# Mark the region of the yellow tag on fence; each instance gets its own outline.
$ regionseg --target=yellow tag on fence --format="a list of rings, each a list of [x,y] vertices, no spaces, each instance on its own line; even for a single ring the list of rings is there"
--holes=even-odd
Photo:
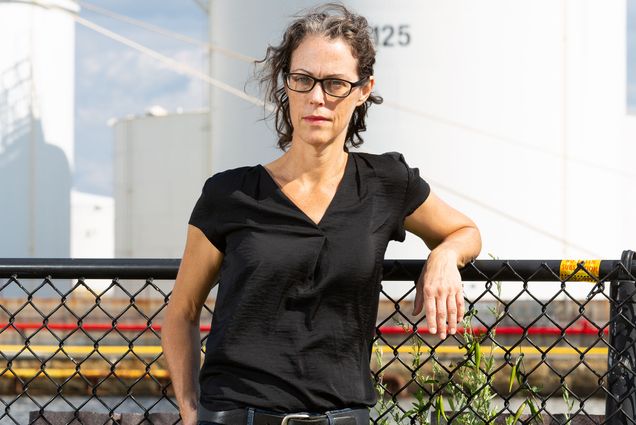
[[[568,281],[589,282],[596,282],[599,277],[601,260],[562,260],[560,264],[560,279],[563,280],[568,279]],[[573,275],[572,275],[580,264],[584,267],[580,269]]]

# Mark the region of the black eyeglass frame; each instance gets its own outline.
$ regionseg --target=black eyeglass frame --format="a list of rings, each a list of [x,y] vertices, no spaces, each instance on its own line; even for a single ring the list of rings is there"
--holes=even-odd
[[[346,80],[338,78],[329,78],[319,79],[307,74],[302,73],[298,73],[284,72],[283,74],[285,86],[294,92],[305,93],[311,92],[317,83],[320,83],[322,89],[324,93],[330,96],[338,98],[345,98],[349,96],[354,88],[361,86],[369,79],[369,76],[364,77],[357,81],[353,82]],[[326,81],[340,81],[348,83],[350,86],[350,88],[346,95],[342,95],[340,96],[329,93],[325,88],[323,83]],[[314,82],[309,89],[305,90],[298,90],[294,89],[289,86],[288,78],[293,75],[298,75],[309,78]]]

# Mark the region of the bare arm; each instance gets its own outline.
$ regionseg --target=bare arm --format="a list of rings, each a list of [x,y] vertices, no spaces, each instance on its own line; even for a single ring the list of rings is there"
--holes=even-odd
[[[200,365],[200,339],[199,324],[200,314],[206,299],[216,280],[224,256],[206,237],[201,230],[189,224],[185,249],[173,290],[167,308],[162,328],[161,341],[163,352],[167,362],[173,386],[184,425],[196,424],[198,399],[199,395],[198,376]]]
[[[447,321],[450,334],[455,334],[457,322],[462,320],[464,312],[463,290],[458,269],[462,267],[477,256],[481,249],[481,239],[479,231],[473,221],[441,200],[432,192],[425,202],[415,211],[404,220],[405,229],[421,238],[431,250],[426,265],[416,284],[416,296],[414,304],[413,315],[419,314],[425,304],[427,322],[430,332],[435,334],[439,329],[439,335],[442,339],[446,337]]]

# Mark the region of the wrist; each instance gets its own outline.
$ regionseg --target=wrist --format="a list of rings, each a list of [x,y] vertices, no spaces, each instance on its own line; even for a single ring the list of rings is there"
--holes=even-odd
[[[181,408],[179,412],[181,417],[184,419],[197,418],[198,414],[197,409],[189,406],[186,408],[182,409]]]
[[[181,416],[185,415],[188,416],[195,415],[197,414],[198,406],[198,405],[197,401],[192,399],[193,398],[187,398],[189,399],[183,401],[179,404],[180,410],[179,408]]]
[[[453,264],[459,267],[463,266],[459,255],[457,251],[448,246],[441,244],[430,252],[428,259],[430,261],[441,261]]]

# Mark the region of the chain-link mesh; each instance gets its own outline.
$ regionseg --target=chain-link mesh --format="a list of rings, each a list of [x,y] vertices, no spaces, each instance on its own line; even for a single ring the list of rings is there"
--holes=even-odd
[[[454,423],[459,424],[512,423],[516,418],[524,423],[634,423],[636,331],[634,327],[634,270],[631,250],[619,261],[476,261],[461,271],[465,284],[467,314],[457,333],[442,340],[428,333],[425,315],[410,315],[416,282],[424,262],[409,260],[385,260],[385,275],[371,360],[372,375],[379,401],[371,410],[373,424],[396,424]],[[119,424],[179,423],[178,411],[160,344],[162,317],[179,263],[174,260],[0,260],[0,424],[51,423],[46,412],[66,411],[64,423]],[[201,316],[202,357],[214,306],[214,290]],[[388,280],[412,282],[399,284]]]

